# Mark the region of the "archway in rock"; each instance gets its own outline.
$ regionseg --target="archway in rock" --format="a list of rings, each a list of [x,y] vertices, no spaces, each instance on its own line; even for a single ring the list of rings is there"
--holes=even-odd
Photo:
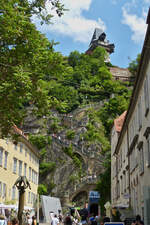
[[[98,204],[96,203],[94,203],[89,206],[89,210],[90,214],[94,214],[95,216],[98,215]]]
[[[76,194],[78,195],[74,195],[76,196],[72,199],[72,203],[73,202],[75,206],[79,206],[83,207],[84,203],[87,201],[88,197],[88,193],[86,191],[82,191],[78,193]]]
[[[73,155],[74,156],[80,161],[82,165],[82,169],[86,169],[86,163],[83,155],[77,152],[74,152]]]

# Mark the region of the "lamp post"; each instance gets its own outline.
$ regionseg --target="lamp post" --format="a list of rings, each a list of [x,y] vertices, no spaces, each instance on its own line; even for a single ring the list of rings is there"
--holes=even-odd
[[[20,176],[16,181],[14,185],[16,186],[19,192],[19,202],[18,211],[18,215],[19,225],[22,225],[22,218],[24,207],[24,203],[25,189],[27,189],[29,187],[30,190],[31,188],[31,187],[26,177],[27,176]]]

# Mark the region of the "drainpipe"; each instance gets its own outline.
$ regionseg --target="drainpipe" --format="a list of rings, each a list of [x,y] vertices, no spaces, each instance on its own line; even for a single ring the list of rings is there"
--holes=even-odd
[[[39,194],[37,194],[37,225],[39,225]]]

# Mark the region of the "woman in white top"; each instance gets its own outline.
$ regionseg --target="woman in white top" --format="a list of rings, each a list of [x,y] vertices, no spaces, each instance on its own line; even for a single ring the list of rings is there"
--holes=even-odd
[[[0,215],[0,225],[7,225],[7,222],[4,216],[2,215]]]

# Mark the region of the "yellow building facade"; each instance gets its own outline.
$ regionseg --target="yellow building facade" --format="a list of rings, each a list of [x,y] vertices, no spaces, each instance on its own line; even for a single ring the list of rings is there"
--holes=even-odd
[[[10,139],[0,139],[0,203],[8,204],[12,204],[12,203],[16,205],[18,204],[18,200],[19,194],[17,189],[14,185],[14,184],[19,176],[26,176],[30,184],[31,188],[31,190],[28,188],[25,193],[25,206],[32,207],[34,207],[36,199],[37,193],[38,184],[39,168],[39,154],[36,148],[31,145],[27,139],[23,134],[19,136],[18,144],[14,142]],[[14,131],[20,134],[21,132],[19,129]]]

